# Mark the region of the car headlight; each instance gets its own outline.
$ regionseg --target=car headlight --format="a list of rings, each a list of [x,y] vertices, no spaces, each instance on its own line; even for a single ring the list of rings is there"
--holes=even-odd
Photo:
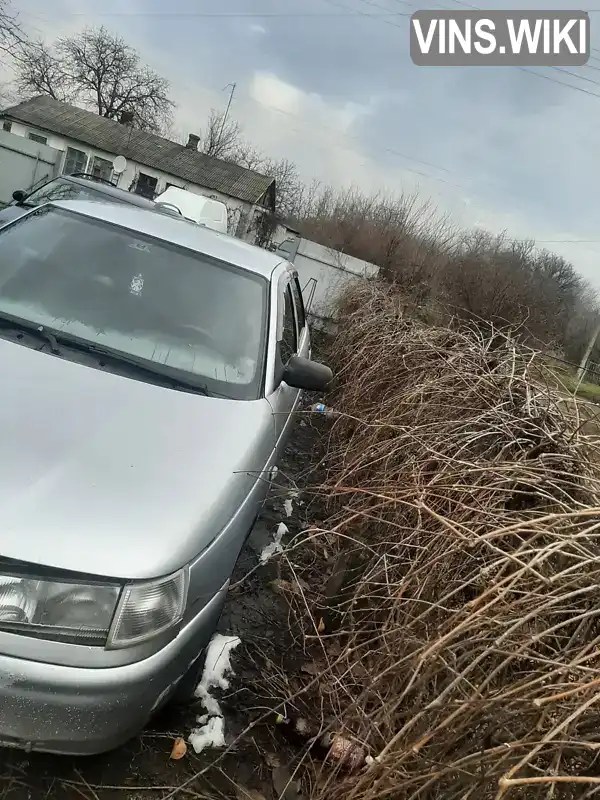
[[[50,640],[115,648],[121,648],[140,643],[164,632],[179,623],[183,617],[187,600],[188,570],[184,569],[172,575],[158,580],[126,585],[86,584],[33,579],[28,577],[0,575],[0,630],[30,635]]]
[[[17,633],[23,633],[49,639],[101,646],[106,640],[121,588],[116,585],[92,585],[31,579],[26,577],[0,576],[0,628]]]

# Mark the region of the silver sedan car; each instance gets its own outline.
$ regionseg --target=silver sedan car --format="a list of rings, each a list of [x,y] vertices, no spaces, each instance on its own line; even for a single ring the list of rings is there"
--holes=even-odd
[[[202,653],[218,622],[235,562],[264,500],[272,469],[285,445],[301,390],[323,390],[332,378],[328,368],[310,360],[310,343],[300,287],[293,265],[266,251],[185,221],[129,206],[70,200],[38,207],[0,230],[0,376],[0,744],[61,753],[90,754],[112,749],[137,733],[165,701],[192,695],[201,669]]]

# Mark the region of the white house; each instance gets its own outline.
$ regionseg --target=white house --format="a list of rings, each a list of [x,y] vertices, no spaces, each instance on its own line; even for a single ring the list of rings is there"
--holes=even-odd
[[[190,133],[186,147],[149,132],[138,130],[123,122],[108,119],[78,107],[41,95],[4,110],[0,115],[3,130],[54,148],[62,153],[57,166],[57,174],[86,172],[111,181],[121,188],[152,198],[171,185],[223,201],[227,205],[229,232],[251,241],[255,241],[260,220],[275,208],[275,179],[234,164],[210,157],[198,152],[199,137]],[[116,156],[124,156],[127,162],[126,170],[118,176],[113,173],[113,161]]]

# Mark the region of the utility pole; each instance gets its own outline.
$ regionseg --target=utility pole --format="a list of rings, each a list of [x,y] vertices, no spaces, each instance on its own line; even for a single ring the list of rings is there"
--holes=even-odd
[[[577,377],[578,385],[580,384],[585,374],[587,366],[587,363],[594,347],[597,339],[600,334],[600,324],[598,324],[595,329],[589,342],[577,372]]]
[[[236,87],[236,83],[232,83],[224,87],[223,91],[231,86],[231,90],[228,103],[223,117],[221,126],[219,134],[219,142],[223,133],[225,125],[228,115],[233,97]]]

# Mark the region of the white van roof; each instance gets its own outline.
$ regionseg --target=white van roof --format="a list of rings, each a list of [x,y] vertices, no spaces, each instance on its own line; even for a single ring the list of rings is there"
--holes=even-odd
[[[154,200],[158,203],[167,203],[176,207],[186,219],[223,233],[228,233],[228,221],[227,206],[223,202],[197,194],[175,186],[170,186]]]

